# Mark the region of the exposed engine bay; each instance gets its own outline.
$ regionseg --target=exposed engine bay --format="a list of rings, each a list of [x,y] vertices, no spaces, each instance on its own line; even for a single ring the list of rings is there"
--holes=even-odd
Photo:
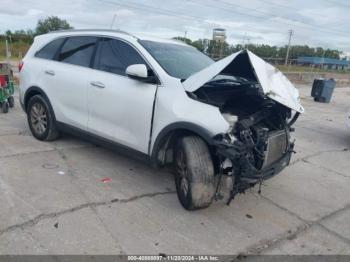
[[[222,176],[232,177],[232,184],[229,198],[227,203],[229,204],[236,194],[245,192],[245,190],[265,180],[277,174],[289,164],[293,151],[294,143],[291,139],[290,134],[293,130],[292,126],[304,109],[300,103],[298,90],[294,86],[279,70],[247,50],[242,50],[219,61],[185,80],[183,85],[189,97],[198,101],[212,105],[217,107],[230,126],[228,131],[214,136],[212,149],[216,164],[216,172],[218,179],[216,191],[216,198],[221,198],[220,186]]]
[[[237,193],[244,193],[249,188],[276,174],[289,164],[294,145],[290,137],[290,132],[293,131],[292,125],[296,120],[299,114],[298,112],[293,115],[291,109],[273,100],[265,95],[259,83],[256,79],[247,79],[243,77],[230,75],[220,74],[195,91],[187,94],[192,98],[218,107],[223,116],[230,123],[230,128],[227,133],[220,134],[214,137],[215,150],[219,169],[216,173],[220,176],[219,183],[222,175],[231,176],[233,179],[233,186],[228,203],[234,198]],[[220,195],[220,187],[218,183],[217,191],[217,195]]]

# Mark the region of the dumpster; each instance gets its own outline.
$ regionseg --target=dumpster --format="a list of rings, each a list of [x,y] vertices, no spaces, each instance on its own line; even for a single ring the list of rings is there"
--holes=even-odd
[[[325,79],[315,79],[313,83],[311,94],[312,97],[314,97],[314,101],[326,103],[329,103],[331,99],[333,91],[335,87],[336,81],[332,78],[327,80]]]

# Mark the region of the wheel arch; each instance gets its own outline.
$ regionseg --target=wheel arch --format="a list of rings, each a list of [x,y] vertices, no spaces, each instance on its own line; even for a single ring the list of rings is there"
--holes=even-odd
[[[178,138],[185,136],[191,135],[195,135],[201,138],[207,144],[211,154],[213,153],[213,141],[212,137],[214,136],[210,131],[200,126],[193,123],[187,122],[177,122],[169,125],[162,129],[155,140],[152,150],[151,154],[151,158],[153,165],[157,167],[164,166],[167,161],[167,154],[168,150],[173,148]]]
[[[53,120],[56,121],[56,117],[52,106],[50,100],[45,92],[40,87],[36,86],[31,86],[31,87],[27,89],[24,95],[23,102],[23,107],[25,112],[27,113],[27,109],[30,98],[36,95],[40,95],[44,97],[44,98],[48,104],[53,117]]]

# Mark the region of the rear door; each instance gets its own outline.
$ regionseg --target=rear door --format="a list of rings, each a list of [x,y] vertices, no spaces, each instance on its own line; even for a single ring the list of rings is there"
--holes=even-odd
[[[96,54],[93,66],[96,70],[89,78],[89,90],[88,95],[89,115],[88,130],[103,137],[147,154],[151,127],[154,100],[157,87],[157,84],[152,84],[133,79],[126,76],[125,71],[128,66],[134,64],[144,64],[149,68],[146,62],[140,53],[132,46],[124,41],[112,38],[101,38],[98,43]]]
[[[47,81],[47,94],[54,109],[57,121],[63,122],[78,128],[85,130],[87,129],[88,114],[87,99],[88,76],[91,74],[92,69],[90,68],[92,56],[97,38],[89,36],[73,36],[65,39],[53,62],[46,64],[43,72]]]

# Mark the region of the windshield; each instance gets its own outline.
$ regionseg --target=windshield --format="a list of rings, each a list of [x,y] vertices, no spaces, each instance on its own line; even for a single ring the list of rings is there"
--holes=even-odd
[[[138,40],[143,46],[154,58],[167,73],[171,76],[181,79],[186,79],[193,74],[203,69],[214,62],[213,60],[193,47],[182,45],[177,44],[156,42],[147,40]]]

